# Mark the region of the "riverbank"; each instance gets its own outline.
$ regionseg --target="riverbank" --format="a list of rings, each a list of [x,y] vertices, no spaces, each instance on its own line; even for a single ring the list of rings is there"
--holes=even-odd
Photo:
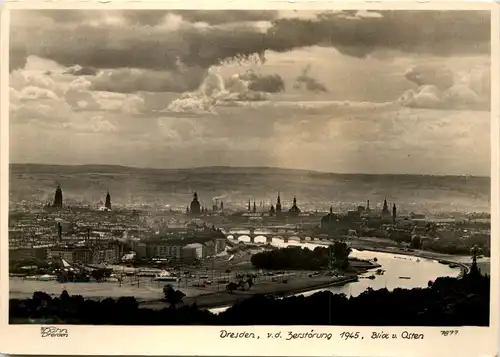
[[[467,271],[470,269],[472,261],[470,256],[456,255],[441,253],[425,250],[420,250],[416,249],[404,250],[409,248],[399,246],[393,241],[386,239],[376,239],[362,238],[351,241],[351,248],[362,251],[369,251],[402,255],[418,257],[419,258],[441,261],[447,264],[456,264]],[[490,263],[489,258],[478,261],[478,265],[483,273],[490,274]]]
[[[191,305],[196,304],[199,308],[208,309],[223,307],[233,305],[238,302],[248,299],[256,295],[264,295],[271,294],[275,296],[285,296],[297,294],[313,290],[344,285],[358,280],[357,275],[352,275],[340,277],[332,277],[321,275],[320,276],[292,278],[286,283],[279,283],[267,281],[261,282],[253,286],[250,290],[244,291],[235,291],[231,293],[224,290],[222,291],[184,298],[183,305]],[[145,301],[140,303],[141,307],[152,309],[162,309],[166,307],[166,303],[159,301]]]

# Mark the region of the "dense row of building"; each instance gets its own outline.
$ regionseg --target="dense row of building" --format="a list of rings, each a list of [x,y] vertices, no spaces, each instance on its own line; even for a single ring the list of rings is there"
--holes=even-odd
[[[41,212],[24,212],[20,214],[12,213],[9,228],[10,260],[17,260],[30,257],[35,257],[41,260],[62,258],[68,262],[75,262],[87,264],[113,263],[129,258],[142,260],[159,259],[187,261],[209,257],[225,251],[226,245],[226,237],[221,231],[206,224],[217,225],[247,223],[256,220],[263,226],[273,226],[291,223],[319,230],[318,233],[332,235],[345,235],[353,231],[360,235],[395,238],[402,237],[406,239],[416,234],[433,236],[433,228],[423,215],[412,214],[405,216],[398,216],[396,204],[389,205],[385,199],[381,210],[370,209],[370,201],[354,210],[350,210],[345,213],[334,213],[332,206],[329,213],[320,215],[309,212],[301,212],[295,196],[290,209],[284,209],[279,191],[274,205],[266,206],[261,202],[258,210],[256,202],[248,201],[247,209],[236,212],[225,212],[224,202],[216,200],[210,211],[201,205],[196,191],[185,213],[169,213],[167,219],[156,213],[131,211],[119,208],[112,210],[110,193],[107,192],[104,206],[98,209],[64,206],[62,189],[58,184],[53,203]],[[56,233],[54,233],[54,222],[56,222]],[[186,214],[190,218],[186,221]]]

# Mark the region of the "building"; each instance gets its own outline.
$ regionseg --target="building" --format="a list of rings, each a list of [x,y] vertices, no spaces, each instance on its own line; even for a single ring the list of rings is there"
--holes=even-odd
[[[48,250],[48,258],[54,259],[58,259],[59,258],[64,260],[70,264],[74,262],[73,256],[74,248],[68,247],[53,247]]]
[[[143,259],[147,258],[147,248],[146,244],[142,243],[140,243],[135,246],[136,259]]]
[[[108,246],[96,246],[92,247],[88,246],[64,246],[52,247],[48,249],[48,257],[54,259],[62,259],[71,264],[73,263],[90,264],[113,263],[119,260],[119,246],[111,244]]]
[[[48,255],[48,247],[35,247],[31,248],[9,248],[9,261],[18,261],[27,260],[33,258],[43,261],[47,259]]]
[[[222,252],[225,251],[226,247],[226,240],[225,238],[223,239],[216,239],[215,242],[215,250],[217,254]]]
[[[111,210],[111,200],[109,191],[108,191],[106,196],[105,203],[105,208],[109,210]]]
[[[63,199],[62,190],[59,184],[58,185],[56,189],[53,205],[52,206],[56,208],[62,208],[63,203]]]
[[[192,201],[190,204],[189,214],[194,215],[192,216],[197,216],[201,215],[202,212],[200,202],[199,204],[197,192],[194,192]]]
[[[282,211],[282,209],[280,197],[280,193],[278,192],[277,200],[276,204],[276,208],[275,211],[276,215],[280,215]]]
[[[271,206],[268,213],[270,217],[271,216],[274,216],[276,213],[275,209],[273,205],[271,205]]]
[[[381,214],[382,217],[386,217],[390,216],[390,212],[388,208],[387,200],[385,198],[384,201],[383,206]]]
[[[296,216],[298,216],[301,212],[302,211],[298,208],[297,203],[296,197],[295,196],[293,200],[293,204],[292,206],[289,210],[289,215]]]
[[[182,248],[182,257],[188,259],[203,259],[206,255],[206,248],[203,244],[197,243],[193,243],[187,245]]]
[[[146,247],[146,253],[148,258],[174,258],[178,259],[181,258],[181,254],[182,246],[180,245],[171,245],[164,241],[149,241]]]
[[[111,246],[107,247],[98,247],[92,251],[92,264],[112,263],[116,262],[121,259],[119,252],[119,247],[117,246]]]

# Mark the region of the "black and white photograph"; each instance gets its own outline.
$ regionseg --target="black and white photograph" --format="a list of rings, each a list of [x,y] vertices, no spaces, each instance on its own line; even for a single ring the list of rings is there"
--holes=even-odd
[[[231,337],[231,326],[312,326],[315,340],[329,337],[327,326],[492,327],[491,275],[496,246],[492,247],[492,194],[492,100],[492,18],[490,10],[353,9],[349,10],[289,8],[283,10],[201,9],[13,9],[9,11],[8,112],[8,192],[8,212],[2,212],[8,225],[8,282],[8,324],[19,325],[68,326],[74,325],[163,326],[217,326],[215,338]]]

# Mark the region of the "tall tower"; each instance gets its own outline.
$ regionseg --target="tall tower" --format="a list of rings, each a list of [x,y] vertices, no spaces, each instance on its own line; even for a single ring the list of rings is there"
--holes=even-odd
[[[389,215],[390,213],[388,207],[387,201],[385,198],[384,201],[382,211],[382,215],[385,216]]]
[[[276,207],[276,212],[277,214],[281,213],[282,210],[280,197],[280,193],[278,192]]]
[[[198,197],[197,192],[194,192],[193,197],[193,199],[190,205],[190,214],[193,215],[199,215],[202,213],[201,206],[198,200]]]
[[[250,212],[251,210],[251,205],[250,200],[249,198],[247,210]]]
[[[396,222],[397,214],[397,209],[395,204],[393,204],[392,215],[393,220],[394,224]]]
[[[255,213],[256,213],[256,203],[255,200],[253,204],[253,208],[252,212]]]
[[[63,200],[62,191],[60,186],[59,183],[55,192],[55,196],[53,204],[53,207],[60,208],[62,208],[63,202]]]
[[[60,223],[61,222],[57,222],[57,243],[62,243],[62,227]]]
[[[105,203],[105,207],[110,210],[111,210],[111,200],[109,191],[108,190],[106,197]]]
[[[293,204],[292,206],[289,210],[289,213],[292,213],[294,215],[298,215],[301,211],[299,208],[298,209],[296,197],[295,196],[293,200]]]

